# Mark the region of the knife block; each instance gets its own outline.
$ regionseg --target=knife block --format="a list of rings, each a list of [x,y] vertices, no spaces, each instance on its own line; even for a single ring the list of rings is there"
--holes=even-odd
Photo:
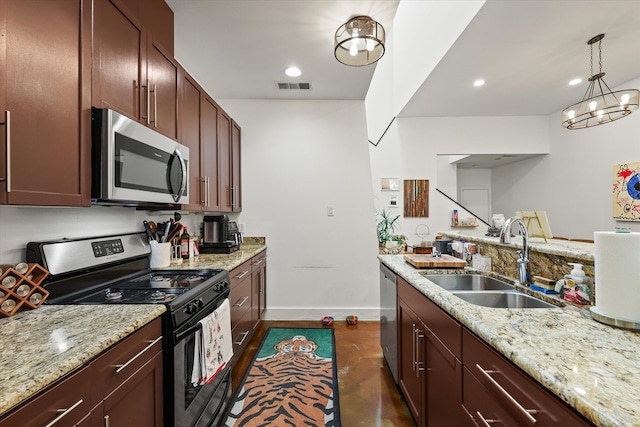
[[[29,269],[23,275],[13,268],[9,268],[0,275],[0,315],[7,317],[12,316],[23,306],[34,309],[40,307],[49,295],[48,291],[44,289],[41,285],[45,278],[49,275],[48,271],[38,264],[34,263],[29,265]]]

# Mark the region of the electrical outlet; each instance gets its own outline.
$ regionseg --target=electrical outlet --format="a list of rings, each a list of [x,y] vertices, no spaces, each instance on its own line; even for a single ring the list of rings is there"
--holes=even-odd
[[[330,216],[334,216],[334,205],[328,205],[327,208],[327,215]]]

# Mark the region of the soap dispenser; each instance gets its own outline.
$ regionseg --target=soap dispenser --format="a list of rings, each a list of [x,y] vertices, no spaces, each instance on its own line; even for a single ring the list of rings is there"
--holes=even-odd
[[[591,278],[587,277],[583,269],[583,265],[578,263],[567,263],[572,266],[572,271],[557,282],[555,290],[559,292],[561,290],[565,300],[571,302],[582,305],[586,305],[590,304],[592,291],[592,282]]]

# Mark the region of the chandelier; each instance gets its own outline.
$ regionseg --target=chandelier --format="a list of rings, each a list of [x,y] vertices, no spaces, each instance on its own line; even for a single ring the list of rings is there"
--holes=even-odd
[[[367,16],[358,16],[353,18],[338,28],[335,34],[335,44],[334,53],[337,60],[345,65],[354,66],[365,66],[376,62],[382,57],[385,51],[385,31],[381,24]]]
[[[581,129],[595,126],[611,122],[627,116],[639,108],[639,89],[629,89],[612,92],[602,77],[606,74],[602,71],[602,53],[601,42],[605,35],[601,34],[592,38],[587,42],[590,46],[591,54],[591,75],[588,87],[581,101],[568,107],[562,111],[562,126],[568,129]],[[599,55],[599,70],[598,74],[593,74],[593,47],[594,43],[598,43]]]

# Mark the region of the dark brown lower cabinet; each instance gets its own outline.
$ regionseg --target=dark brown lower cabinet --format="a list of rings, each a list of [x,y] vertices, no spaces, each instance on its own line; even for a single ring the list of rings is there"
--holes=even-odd
[[[403,279],[398,277],[398,310],[400,363],[399,368],[399,384],[418,427],[431,426],[450,426],[459,424],[462,395],[462,364],[460,360],[461,338],[461,327],[446,313],[421,294]]]
[[[592,424],[586,420],[567,405],[532,379],[509,361],[466,329],[463,334],[464,362],[464,391],[463,406],[479,426],[483,426],[487,423],[514,426],[588,426]]]
[[[397,313],[398,317],[399,385],[418,427],[463,426],[467,427],[508,426],[588,426],[592,424],[562,401],[477,337],[402,278],[398,277],[397,283],[398,301]]]
[[[111,426],[136,427],[163,427],[163,371],[161,319],[158,318],[107,350],[95,359],[31,399],[0,419],[0,427],[39,427],[51,425],[57,427],[107,427]]]

